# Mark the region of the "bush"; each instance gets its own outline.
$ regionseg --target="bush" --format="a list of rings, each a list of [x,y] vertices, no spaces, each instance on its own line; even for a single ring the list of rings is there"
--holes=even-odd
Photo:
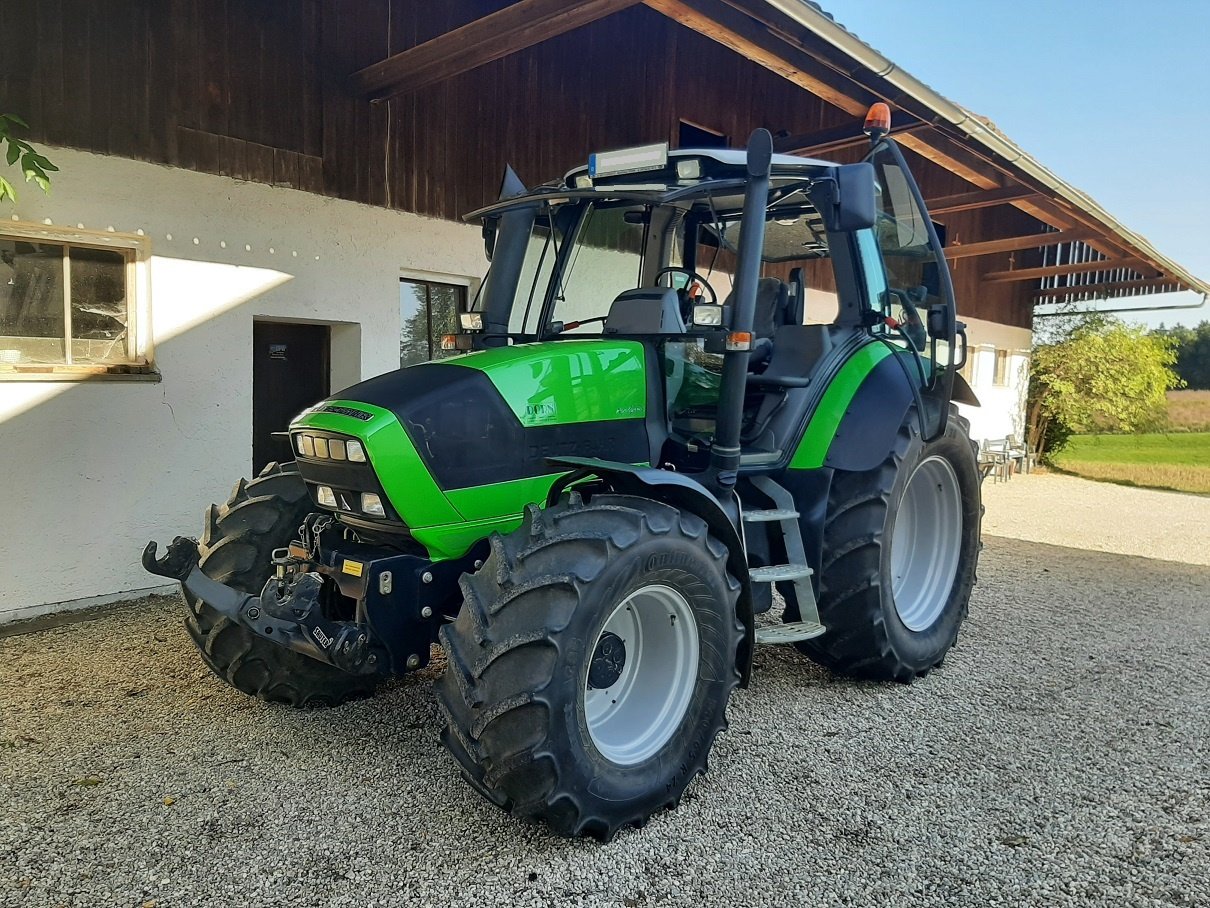
[[[1171,367],[1176,359],[1172,340],[1103,315],[1074,317],[1034,345],[1027,404],[1029,446],[1040,458],[1060,449],[1073,433],[1112,432],[1141,432],[1164,427],[1167,416],[1166,392],[1183,384]]]

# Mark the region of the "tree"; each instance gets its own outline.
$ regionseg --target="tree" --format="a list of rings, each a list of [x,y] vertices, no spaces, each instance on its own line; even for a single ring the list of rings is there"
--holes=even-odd
[[[1210,390],[1210,321],[1203,321],[1195,328],[1178,326],[1168,329],[1161,326],[1155,333],[1172,341],[1175,346],[1176,356],[1175,371],[1190,389]]]
[[[1060,448],[1071,434],[1100,431],[1135,432],[1162,427],[1166,414],[1166,391],[1183,384],[1171,367],[1177,358],[1171,339],[1102,315],[1075,318],[1034,346],[1027,406],[1030,449],[1040,456]]]
[[[28,124],[16,114],[0,114],[0,149],[3,153],[5,162],[9,167],[20,161],[20,166],[27,182],[33,182],[45,192],[49,191],[50,181],[48,173],[59,170],[54,164],[41,154],[29,143],[12,135],[13,127],[28,129]],[[0,201],[16,201],[16,192],[13,186],[4,176],[0,176]]]

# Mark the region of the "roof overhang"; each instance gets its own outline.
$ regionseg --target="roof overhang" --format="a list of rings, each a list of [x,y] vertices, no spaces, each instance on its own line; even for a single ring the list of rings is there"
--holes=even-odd
[[[352,86],[359,94],[379,100],[444,80],[641,3],[757,63],[856,118],[863,116],[871,103],[884,100],[895,110],[891,128],[900,144],[966,180],[972,189],[928,202],[935,215],[1010,204],[1046,225],[1042,232],[951,246],[946,256],[955,259],[1012,250],[1047,249],[1043,266],[995,272],[984,279],[994,282],[1033,282],[1036,303],[1053,303],[1187,290],[1210,294],[1210,286],[1167,257],[1143,237],[1123,225],[1093,199],[1050,171],[987,121],[936,92],[842,27],[818,6],[806,0],[519,0],[504,8],[363,69],[352,76]],[[841,127],[782,138],[776,150],[822,157],[866,141],[856,127]]]
[[[1158,251],[1148,240],[1124,225],[1086,193],[1059,177],[985,120],[935,91],[852,34],[816,5],[805,0],[760,0],[760,2],[804,26],[880,81],[888,99],[905,96],[927,109],[925,118],[941,133],[949,135],[1000,170],[1013,184],[1039,189],[1039,198],[1031,201],[1046,200],[1062,209],[1055,212],[1048,203],[1041,206],[1054,220],[1040,218],[1058,228],[1065,228],[1075,219],[1094,230],[1088,244],[1096,247],[1099,239],[1110,250],[1104,269],[1087,262],[1056,264],[1052,273],[1022,278],[1028,280],[1079,275],[1079,285],[1039,287],[1038,302],[1052,303],[1066,300],[1188,290],[1210,295],[1210,285]]]

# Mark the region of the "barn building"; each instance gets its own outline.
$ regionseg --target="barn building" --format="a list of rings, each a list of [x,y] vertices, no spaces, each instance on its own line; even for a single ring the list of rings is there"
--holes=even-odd
[[[864,155],[860,119],[873,101],[886,100],[894,111],[893,126],[943,234],[973,352],[964,371],[985,406],[970,413],[976,439],[1019,433],[1034,304],[1207,287],[1017,146],[988,121],[933,92],[805,0],[285,0],[6,0],[0,7],[0,110],[28,121],[28,137],[59,167],[48,195],[18,181],[18,201],[0,204],[0,451],[9,474],[0,505],[0,621],[129,595],[155,586],[137,564],[145,540],[200,530],[201,505],[225,496],[233,481],[276,455],[276,430],[307,403],[362,379],[432,355],[436,337],[473,296],[486,268],[481,232],[458,218],[494,197],[506,163],[532,185],[560,176],[596,150],[665,141],[676,147],[741,145],[756,126],[770,129],[780,150],[848,162]]]

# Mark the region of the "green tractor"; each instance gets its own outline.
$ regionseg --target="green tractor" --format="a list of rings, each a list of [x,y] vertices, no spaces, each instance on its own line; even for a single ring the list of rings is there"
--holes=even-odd
[[[335,705],[372,694],[380,681],[426,666],[437,643],[447,663],[436,690],[446,721],[442,739],[473,788],[512,814],[545,820],[559,834],[608,837],[677,802],[706,762],[734,688],[748,684],[756,644],[787,644],[840,674],[909,682],[943,663],[967,611],[980,545],[980,478],[968,427],[950,401],[975,399],[957,372],[967,351],[937,233],[899,149],[875,116],[867,161],[844,165],[773,153],[769,132],[757,129],[745,150],[673,150],[661,145],[598,154],[561,180],[528,190],[508,170],[499,201],[467,216],[482,224],[490,267],[478,297],[440,359],[372,378],[304,411],[288,426],[296,461],[272,465],[208,511],[201,540],[178,537],[158,560],[154,541],[142,555],[147,570],[182,581],[188,630],[208,666],[241,692],[296,706]]]

